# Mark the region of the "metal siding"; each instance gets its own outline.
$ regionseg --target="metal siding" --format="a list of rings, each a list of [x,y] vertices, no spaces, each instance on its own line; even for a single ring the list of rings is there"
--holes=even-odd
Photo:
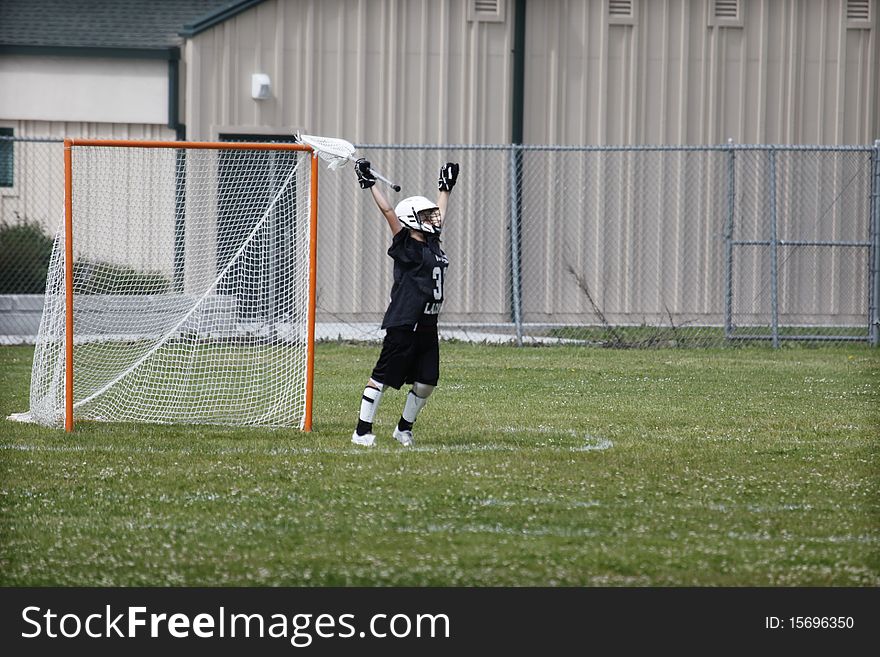
[[[829,1],[795,2],[743,2],[744,27],[709,27],[707,1],[641,1],[635,25],[610,24],[602,2],[545,1],[528,4],[526,142],[540,144],[718,144],[730,137],[740,143],[870,143],[877,120],[871,99],[876,97],[876,30],[846,29],[842,3]],[[646,207],[634,182],[633,165],[621,157],[613,178],[624,193],[611,201],[597,198],[601,213],[620,217],[616,224],[587,228],[570,219],[526,237],[523,267],[544,266],[543,284],[524,290],[526,320],[558,319],[579,292],[564,267],[568,261],[584,262],[583,252],[591,252],[593,291],[614,290],[613,298],[601,298],[603,308],[629,314],[636,308],[660,314],[684,301],[706,313],[717,313],[710,299],[721,299],[707,280],[685,275],[688,269],[711,276],[723,255],[719,239],[725,190],[710,182],[715,166],[695,168],[693,175],[677,177],[680,187],[663,193],[658,207]],[[853,297],[853,261],[831,250],[818,254],[821,270],[799,271],[802,254],[788,255],[779,277],[785,296],[799,307],[829,305],[846,315],[861,301]],[[853,216],[863,216],[865,208],[852,208],[856,215],[836,209],[824,216],[819,208],[810,209],[837,234],[847,232]],[[538,190],[528,189],[527,208],[560,218],[553,200]],[[738,293],[751,300],[766,295],[766,282],[754,274],[741,282]],[[663,177],[688,166],[687,156],[663,156]],[[663,254],[651,272],[636,265],[659,242]],[[671,221],[674,227],[673,251],[667,254],[658,226]],[[560,184],[562,164],[550,164],[547,185]],[[787,218],[792,199],[780,197],[779,219]],[[614,257],[617,265],[606,271],[601,263]],[[581,27],[580,39],[572,37],[572,26]],[[588,91],[598,77],[598,94]],[[833,172],[835,184],[841,184],[841,172]],[[803,194],[803,188],[778,193]],[[766,207],[754,209],[762,218]]]
[[[354,142],[389,143],[500,143],[509,140],[510,61],[512,10],[503,22],[466,21],[467,2],[426,2],[422,0],[321,0],[270,0],[192,38],[188,45],[188,65],[200,71],[194,82],[203,101],[188,105],[187,122],[191,139],[212,139],[224,128],[233,125],[244,131],[259,127],[342,136]],[[272,80],[272,98],[260,101],[250,98],[250,75],[265,72]]]
[[[214,139],[222,132],[308,133],[343,137],[355,143],[503,143],[509,140],[512,27],[512,5],[504,23],[467,22],[467,1],[429,2],[422,0],[285,0],[271,0],[193,38],[187,46],[189,77],[187,125],[190,139]],[[385,255],[390,235],[367,195],[359,194],[350,168],[337,173],[321,171],[321,218],[319,232],[318,306],[324,316],[380,319],[390,290],[391,262]],[[495,265],[506,255],[501,241],[496,255],[486,262],[462,253],[474,266],[485,266],[486,290],[494,289],[503,272]],[[250,75],[266,72],[272,80],[272,98],[258,102],[250,97]],[[457,216],[461,211],[486,212],[477,199],[457,198],[451,222],[465,235],[470,229]],[[479,290],[450,290],[453,310],[468,299],[488,307],[504,300],[480,298]],[[407,165],[405,157],[395,153],[374,153],[378,169],[398,173]],[[408,193],[435,194],[436,171],[425,169]],[[460,239],[452,230],[450,243]],[[492,211],[503,217],[503,207]],[[437,154],[436,168],[444,155]]]
[[[607,0],[533,0],[527,4],[526,142],[536,144],[716,144],[730,137],[741,143],[797,143],[850,144],[869,143],[880,133],[877,100],[877,9],[873,13],[873,29],[846,28],[845,3],[834,0],[742,0],[743,27],[709,25],[710,0],[635,0],[637,17],[632,25],[611,23],[607,13]]]
[[[834,0],[758,0],[742,3],[742,27],[709,25],[710,0],[636,0],[636,18],[631,25],[610,22],[606,0],[532,0],[527,2],[525,142],[537,144],[713,144],[732,138],[739,143],[868,143],[880,132],[877,104],[878,13],[873,11],[873,29],[846,28],[845,3]],[[199,74],[187,76],[204,101],[188,105],[187,123],[192,139],[214,139],[218,126],[261,127],[343,135],[352,141],[375,143],[506,143],[509,139],[513,2],[509,0],[504,22],[468,22],[466,1],[382,0],[270,0],[194,37],[188,44],[187,65]],[[271,75],[273,97],[260,102],[250,98],[250,75],[259,71]]]
[[[709,25],[710,0],[637,0],[633,24],[610,23],[606,0],[531,0],[527,3],[524,142],[532,144],[718,144],[730,138],[739,143],[868,143],[878,136],[877,10],[873,30],[847,29],[842,3],[832,0],[742,2],[742,26]],[[228,130],[285,134],[295,130],[343,137],[359,143],[508,143],[514,2],[508,2],[504,22],[468,22],[466,0],[271,0],[193,38],[187,47],[187,123],[191,139],[211,139]],[[550,154],[538,174],[527,170],[522,211],[546,219],[523,238],[523,265],[531,275],[522,294],[528,321],[556,321],[589,308],[567,265],[583,272],[603,308],[622,321],[640,321],[684,308],[717,317],[721,313],[718,269],[723,251],[725,159],[670,152],[638,158],[621,152],[587,164],[562,154]],[[378,319],[390,288],[390,260],[384,256],[388,237],[380,216],[353,184],[351,170],[333,173],[322,170],[318,307],[347,317],[363,311]],[[454,266],[469,267],[471,286],[452,291],[447,311],[503,319],[508,310],[505,290],[509,251],[503,240],[481,244],[484,227],[506,234],[507,206],[464,194],[453,203],[454,219],[447,239]],[[822,272],[811,272],[802,255],[790,255],[779,275],[785,298],[818,305],[827,302],[845,314],[858,304],[846,282],[856,273],[836,255],[822,253]],[[407,174],[407,193],[431,193],[442,152],[413,167],[406,152],[371,150],[382,171]],[[736,298],[760,305],[766,296],[766,253],[756,248],[735,272]],[[835,207],[831,213],[786,196],[779,190],[780,221],[791,212],[812,212],[841,236],[852,215]],[[272,78],[272,97],[264,102],[250,99],[250,74],[267,73]],[[565,194],[583,199],[595,217],[615,218],[586,223],[575,216]],[[743,219],[766,233],[766,204],[742,209]],[[475,188],[499,173],[463,168]],[[649,183],[663,190],[648,203],[641,190],[648,166]],[[766,180],[741,180],[766,194]],[[831,167],[832,185],[840,185],[842,173]],[[507,163],[501,155],[493,165],[506,172]],[[646,267],[647,253],[661,253]]]

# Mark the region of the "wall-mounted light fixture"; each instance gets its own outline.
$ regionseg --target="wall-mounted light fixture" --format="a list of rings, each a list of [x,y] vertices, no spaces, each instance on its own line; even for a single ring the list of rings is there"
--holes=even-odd
[[[253,99],[259,100],[269,98],[271,90],[271,80],[267,74],[252,74],[252,89],[251,94]]]

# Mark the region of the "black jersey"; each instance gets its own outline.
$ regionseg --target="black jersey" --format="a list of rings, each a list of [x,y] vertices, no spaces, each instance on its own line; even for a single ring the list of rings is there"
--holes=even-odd
[[[440,245],[439,239],[433,236],[427,235],[427,242],[421,242],[412,237],[409,230],[404,228],[394,236],[388,255],[394,259],[393,282],[390,302],[383,319],[382,328],[407,328],[411,329],[436,326],[439,313],[442,305],[445,276],[448,260]]]

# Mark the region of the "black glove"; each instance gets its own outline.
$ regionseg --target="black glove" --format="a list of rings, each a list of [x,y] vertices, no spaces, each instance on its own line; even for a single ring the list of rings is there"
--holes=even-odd
[[[459,164],[457,163],[448,162],[441,167],[438,183],[439,191],[444,192],[451,192],[457,180],[459,172]]]
[[[371,187],[375,184],[376,180],[375,176],[371,173],[371,165],[369,161],[363,158],[356,160],[355,167],[355,171],[357,175],[358,181],[362,189],[367,189]]]

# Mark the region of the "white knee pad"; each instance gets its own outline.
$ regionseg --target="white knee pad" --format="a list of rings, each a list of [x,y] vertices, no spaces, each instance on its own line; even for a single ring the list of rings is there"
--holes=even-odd
[[[418,382],[414,382],[412,388],[412,392],[417,396],[423,399],[427,399],[435,389],[435,386]]]

